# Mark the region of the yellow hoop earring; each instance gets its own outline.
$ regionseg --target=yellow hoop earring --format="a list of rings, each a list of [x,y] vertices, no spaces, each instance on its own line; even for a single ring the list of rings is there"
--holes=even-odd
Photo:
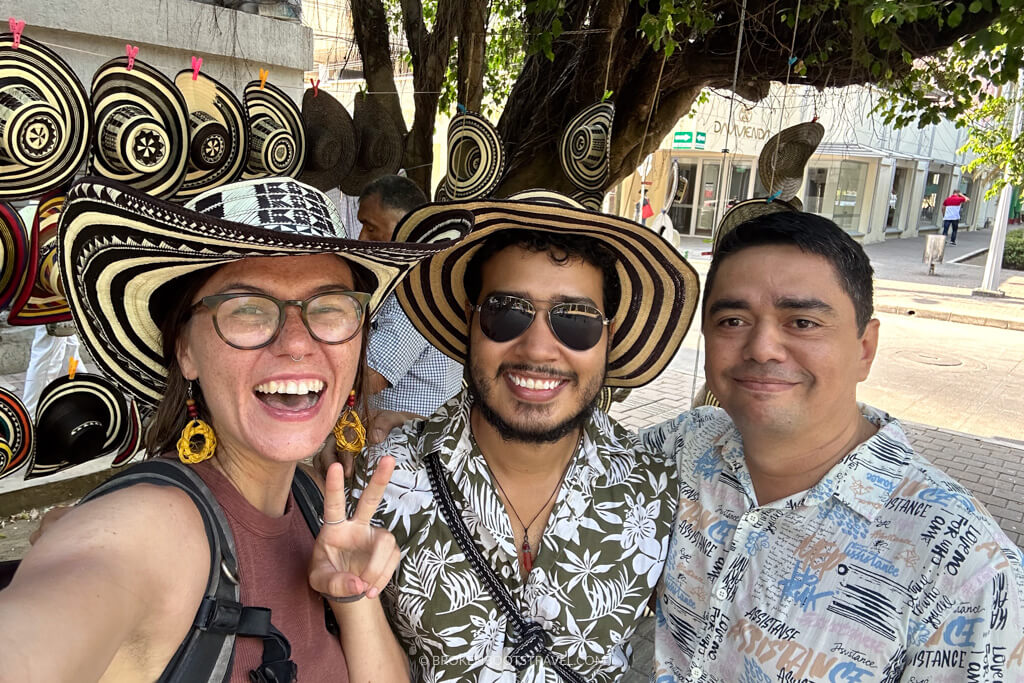
[[[213,456],[217,443],[215,434],[209,424],[199,418],[198,410],[192,397],[192,385],[190,381],[186,403],[189,421],[183,429],[176,446],[180,462],[187,464],[196,464],[208,459]]]
[[[366,442],[366,430],[355,408],[356,392],[352,390],[346,402],[346,408],[333,429],[337,450],[358,453],[363,450]],[[351,441],[346,438],[345,431],[348,427],[352,430],[355,438]]]

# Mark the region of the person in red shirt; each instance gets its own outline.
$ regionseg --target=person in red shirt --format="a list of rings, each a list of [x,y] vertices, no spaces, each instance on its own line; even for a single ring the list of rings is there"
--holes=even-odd
[[[946,236],[951,227],[952,231],[950,243],[955,246],[961,213],[961,205],[971,200],[957,189],[952,194],[943,201],[944,212],[943,223],[943,236]]]

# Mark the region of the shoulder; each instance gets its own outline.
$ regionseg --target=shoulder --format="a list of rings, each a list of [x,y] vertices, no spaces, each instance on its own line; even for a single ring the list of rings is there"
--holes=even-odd
[[[677,459],[687,453],[702,451],[731,430],[735,429],[733,422],[721,407],[703,406],[685,412],[670,420],[642,429],[639,434],[641,440],[650,450],[660,450],[672,454]]]
[[[610,486],[628,482],[649,494],[657,496],[668,490],[674,497],[677,491],[677,481],[674,455],[661,449],[648,447],[638,436],[601,411],[595,411],[588,432],[590,443],[594,450],[593,457],[597,458],[605,472],[604,484]]]

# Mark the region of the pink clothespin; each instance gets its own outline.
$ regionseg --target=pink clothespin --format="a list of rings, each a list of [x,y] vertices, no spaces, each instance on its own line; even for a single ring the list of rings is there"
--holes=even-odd
[[[320,79],[314,79],[310,78],[310,82],[312,86],[314,94],[314,97],[318,96],[318,88],[320,83]]]
[[[126,68],[129,72],[133,69],[136,57],[139,51],[139,47],[126,44],[127,66]]]
[[[191,60],[192,68],[192,80],[195,81],[198,79],[198,75],[202,65],[203,59],[200,57],[192,56]]]
[[[13,17],[9,17],[9,23],[10,29],[13,35],[13,49],[18,49],[20,45],[21,36],[25,26],[25,20],[18,20]]]
[[[259,86],[261,90],[264,89],[264,86],[269,75],[269,70],[261,68],[259,70],[260,86]]]

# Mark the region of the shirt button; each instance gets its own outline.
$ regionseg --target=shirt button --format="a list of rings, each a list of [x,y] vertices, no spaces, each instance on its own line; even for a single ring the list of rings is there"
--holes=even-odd
[[[691,679],[695,680],[699,680],[703,673],[701,667],[697,666],[692,666],[690,672]]]
[[[754,510],[747,515],[747,519],[751,525],[755,526],[759,524],[760,518],[760,514]]]
[[[718,599],[723,601],[727,599],[728,595],[726,588],[719,588],[716,593],[716,596]]]

